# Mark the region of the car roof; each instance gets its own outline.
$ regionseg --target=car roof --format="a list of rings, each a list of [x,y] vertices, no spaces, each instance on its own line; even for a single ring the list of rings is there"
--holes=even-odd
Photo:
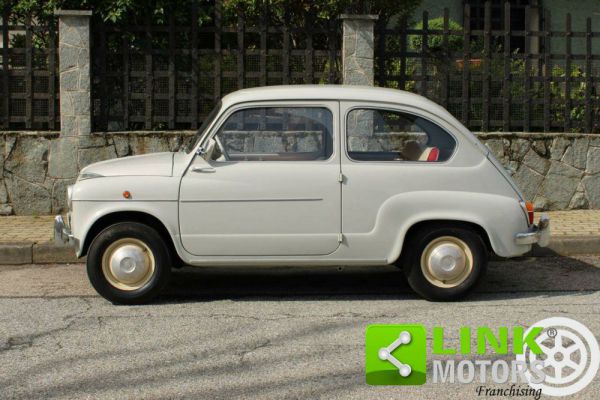
[[[434,111],[446,113],[444,109],[435,103],[419,95],[401,90],[368,86],[334,85],[282,85],[278,86],[269,86],[244,89],[228,94],[223,98],[222,103],[225,108],[235,104],[253,101],[288,100],[323,100],[356,101],[373,101],[405,104]]]

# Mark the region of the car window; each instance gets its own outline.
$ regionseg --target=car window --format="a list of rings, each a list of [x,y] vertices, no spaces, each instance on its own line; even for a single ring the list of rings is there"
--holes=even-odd
[[[220,128],[215,137],[216,145],[210,156],[212,161],[300,161],[327,160],[333,154],[333,116],[329,109],[322,107],[258,107],[239,110],[232,114]]]
[[[428,120],[413,114],[396,111],[373,109],[353,109],[348,114],[346,126],[348,155],[352,159],[360,161],[403,161],[440,162],[448,160],[455,149],[456,143],[453,137],[442,128]]]

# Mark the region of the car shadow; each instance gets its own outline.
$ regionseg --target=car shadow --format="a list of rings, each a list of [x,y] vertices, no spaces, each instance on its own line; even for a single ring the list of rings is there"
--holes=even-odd
[[[186,267],[173,271],[171,282],[158,302],[200,301],[226,299],[247,300],[267,299],[285,301],[316,299],[358,300],[363,299],[420,299],[409,286],[402,272],[394,266],[368,267],[273,267],[265,268],[245,267]],[[575,258],[558,256],[491,261],[484,279],[474,291],[466,297],[464,301],[479,301],[526,297],[571,295],[575,292],[587,293],[600,290],[600,256],[583,256]]]

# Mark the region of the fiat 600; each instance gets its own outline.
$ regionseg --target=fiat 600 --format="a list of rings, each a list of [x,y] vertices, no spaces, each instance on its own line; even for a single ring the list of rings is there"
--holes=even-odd
[[[78,257],[87,256],[87,273],[94,288],[111,302],[131,304],[146,302],[156,296],[168,281],[173,266],[360,265],[401,267],[411,287],[425,298],[438,301],[458,299],[476,284],[484,273],[489,254],[512,258],[530,251],[532,244],[547,245],[549,238],[549,220],[543,215],[536,226],[532,206],[523,196],[505,169],[473,134],[443,108],[422,97],[398,90],[364,87],[307,85],[268,87],[242,90],[226,96],[217,104],[185,151],[142,155],[100,162],[84,168],[68,193],[69,214],[66,221],[59,215],[55,221],[55,240],[74,244]]]

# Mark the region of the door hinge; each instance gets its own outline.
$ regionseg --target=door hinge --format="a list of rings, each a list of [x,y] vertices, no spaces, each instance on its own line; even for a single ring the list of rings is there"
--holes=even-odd
[[[344,176],[341,172],[338,176],[338,182],[343,183],[344,181]]]
[[[342,243],[343,241],[343,235],[344,234],[340,233],[338,235],[338,243]]]

